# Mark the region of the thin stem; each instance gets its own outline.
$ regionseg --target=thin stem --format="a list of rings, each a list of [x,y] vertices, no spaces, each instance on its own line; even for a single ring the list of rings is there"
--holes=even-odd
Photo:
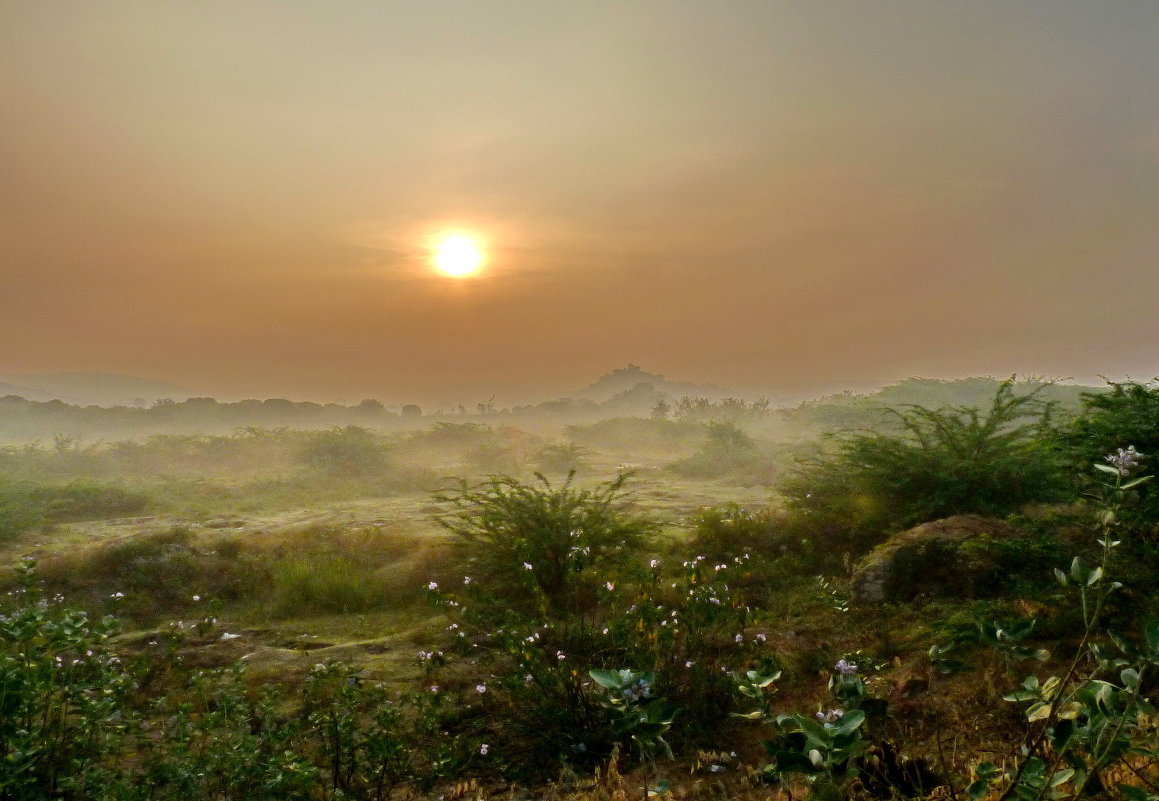
[[[1085,587],[1080,587],[1080,598],[1082,602],[1084,622],[1084,632],[1069,666],[1058,683],[1055,695],[1051,700],[1049,712],[1038,735],[1019,764],[1018,769],[997,801],[1006,801],[1015,792],[1033,756],[1042,750],[1049,733],[1058,719],[1057,714],[1064,691],[1076,674],[1080,663],[1086,655],[1095,625],[1101,616],[1102,609],[1112,589],[1100,589],[1096,596],[1095,605],[1088,618],[1088,611]],[[1112,548],[1111,529],[1115,518],[1114,513],[1120,508],[1122,475],[1116,477],[1114,490],[1116,501],[1102,527],[1103,556],[1101,562],[1102,575],[1099,581],[1106,581]],[[1048,763],[1047,776],[1051,776],[1062,759],[1062,753],[1056,753]],[[1036,801],[1049,789],[1049,780],[1035,794]],[[1107,582],[1106,587],[1113,586]]]

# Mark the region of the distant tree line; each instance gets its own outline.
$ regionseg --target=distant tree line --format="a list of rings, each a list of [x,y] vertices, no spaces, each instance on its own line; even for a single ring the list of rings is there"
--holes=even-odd
[[[71,405],[58,400],[32,401],[19,396],[0,397],[0,437],[27,439],[55,436],[60,433],[100,431],[103,435],[131,435],[160,431],[181,432],[231,429],[249,426],[287,426],[315,428],[356,424],[381,424],[406,417],[421,416],[421,408],[412,405],[404,406],[399,413],[389,410],[378,400],[368,399],[354,405],[293,401],[283,398],[221,402],[209,397],[195,397],[183,401],[161,400],[146,408],[122,406],[108,407]]]

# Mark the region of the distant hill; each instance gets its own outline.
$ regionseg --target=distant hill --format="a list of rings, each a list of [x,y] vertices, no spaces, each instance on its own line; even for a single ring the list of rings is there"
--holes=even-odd
[[[22,384],[9,383],[0,379],[0,397],[12,395],[20,396],[28,400],[41,401],[45,401],[53,399],[52,395]]]
[[[15,395],[38,401],[59,400],[72,405],[123,406],[147,405],[161,399],[184,400],[197,394],[169,382],[105,373],[61,373],[0,375],[0,396]]]
[[[658,396],[666,395],[678,399],[685,396],[694,397],[703,397],[716,400],[735,394],[715,385],[700,384],[672,381],[661,375],[648,372],[636,365],[630,364],[626,367],[613,370],[585,388],[570,395],[575,399],[602,403],[616,396],[635,390],[642,385],[650,385],[651,394]]]

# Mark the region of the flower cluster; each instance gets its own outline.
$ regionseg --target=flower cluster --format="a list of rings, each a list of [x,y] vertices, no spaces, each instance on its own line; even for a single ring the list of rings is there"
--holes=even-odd
[[[644,678],[642,677],[634,682],[626,686],[621,690],[621,694],[625,700],[631,702],[650,697],[651,693],[651,684]]]
[[[844,717],[844,710],[840,708],[831,708],[826,712],[818,711],[816,714],[817,719],[823,723],[836,723]]]
[[[858,671],[858,665],[850,663],[842,657],[835,665],[835,669],[840,675],[848,677],[857,675]]]
[[[1104,457],[1105,461],[1118,471],[1120,476],[1125,477],[1129,476],[1131,472],[1139,467],[1144,455],[1136,450],[1135,445],[1131,445],[1126,448],[1118,448],[1116,453],[1108,455]]]

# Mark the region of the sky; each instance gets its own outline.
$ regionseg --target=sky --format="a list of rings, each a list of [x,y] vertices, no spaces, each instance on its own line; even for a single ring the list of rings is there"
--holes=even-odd
[[[1148,0],[903,1],[399,0],[84,3],[0,0],[0,374],[95,370],[165,380],[214,397],[474,402],[494,393],[501,403],[560,396],[630,362],[675,380],[703,382],[781,397],[883,385],[907,376],[1040,375],[1088,382],[1159,375],[1159,4]],[[485,256],[480,272],[455,279],[432,270],[432,243],[446,230],[472,236]]]

